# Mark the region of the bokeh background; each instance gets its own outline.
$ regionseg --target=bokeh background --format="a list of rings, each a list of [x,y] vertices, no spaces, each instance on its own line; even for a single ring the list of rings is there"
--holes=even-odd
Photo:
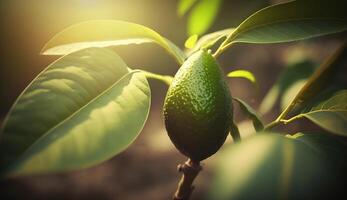
[[[68,26],[80,22],[93,19],[113,19],[130,21],[148,26],[173,41],[182,48],[187,37],[186,30],[187,17],[178,17],[176,0],[71,0],[0,0],[0,58],[1,62],[0,73],[0,125],[17,97],[30,81],[51,62],[58,57],[38,55],[43,46],[52,36]],[[183,162],[187,159],[179,154],[170,141],[165,131],[162,115],[162,106],[167,86],[159,81],[150,80],[152,92],[152,107],[149,119],[144,129],[138,138],[127,150],[108,161],[92,168],[66,173],[2,180],[0,184],[0,199],[119,199],[126,200],[149,199],[170,199],[176,189],[177,183],[181,175],[176,171],[176,165]],[[247,69],[254,73],[258,81],[258,89],[244,79],[234,79],[228,80],[233,96],[241,98],[257,109],[264,97],[280,74],[291,63],[301,59],[311,62],[317,65],[334,52],[346,34],[340,34],[301,42],[271,45],[236,45],[220,57],[219,61],[225,72],[237,69]],[[179,66],[174,61],[164,50],[153,44],[144,44],[112,48],[123,57],[130,67],[144,69],[157,73],[174,75]],[[215,22],[208,32],[236,26],[251,13],[275,2],[267,0],[246,1],[240,0],[224,0]],[[204,169],[195,182],[196,188],[191,199],[204,199],[209,188],[210,178],[213,174],[214,160],[218,158],[218,153],[204,162]],[[253,129],[239,110],[235,109],[236,120],[240,125],[240,129],[245,136],[252,133]],[[277,103],[273,110],[262,117],[265,122],[271,121],[280,111],[280,103]],[[316,128],[311,124],[305,122],[292,124],[289,131],[294,134],[299,127]],[[229,140],[226,145],[231,145]]]

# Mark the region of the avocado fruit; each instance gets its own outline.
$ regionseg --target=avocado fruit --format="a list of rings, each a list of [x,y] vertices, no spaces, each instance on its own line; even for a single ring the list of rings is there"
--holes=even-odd
[[[229,131],[233,111],[231,94],[225,80],[224,75],[215,58],[208,52],[204,50],[199,50],[190,56],[183,64],[176,74],[168,90],[163,106],[165,124],[169,137],[177,149],[184,155],[195,161],[200,161],[209,157],[218,151],[225,141]]]

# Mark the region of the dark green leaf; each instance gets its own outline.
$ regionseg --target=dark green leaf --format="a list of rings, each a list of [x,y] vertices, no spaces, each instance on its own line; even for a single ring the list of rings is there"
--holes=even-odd
[[[323,158],[316,152],[302,142],[287,138],[277,134],[258,134],[226,148],[220,153],[217,156],[216,167],[217,165],[215,176],[212,181],[212,186],[209,199],[227,200],[252,199],[306,199],[337,198],[340,192],[344,192],[344,183],[338,179],[344,180],[336,171],[329,161]]]
[[[138,44],[152,42],[157,43],[165,49],[177,60],[179,64],[182,64],[185,58],[184,53],[179,48],[156,32],[149,28],[138,24],[123,21],[111,20],[95,20],[84,22],[71,26],[57,34],[48,42],[46,44],[42,50],[42,53],[48,55],[64,55],[79,50],[90,47],[103,47],[133,44]]]
[[[98,48],[92,48],[79,51],[65,56],[52,64],[31,83],[18,99],[8,116],[3,129],[0,148],[2,173],[6,170],[7,175],[11,176],[62,171],[84,168],[97,164],[108,159],[122,151],[134,140],[141,130],[147,118],[150,105],[150,90],[146,78],[142,73],[134,71],[130,72],[123,60],[116,54],[110,50]]]
[[[264,126],[258,115],[254,109],[245,102],[240,99],[236,98],[233,98],[239,105],[241,109],[252,121],[256,131],[260,131],[264,129]]]
[[[194,7],[190,14],[189,18],[188,19],[188,35],[193,35],[195,34],[200,35],[206,32],[210,27],[213,23],[218,13],[222,0],[200,0]]]
[[[270,6],[255,13],[245,20],[240,25],[230,36],[228,42],[231,43],[241,42],[250,43],[272,43],[287,42],[299,40],[345,31],[347,27],[346,1],[340,0],[319,1],[313,0],[299,0],[295,1],[291,1]]]

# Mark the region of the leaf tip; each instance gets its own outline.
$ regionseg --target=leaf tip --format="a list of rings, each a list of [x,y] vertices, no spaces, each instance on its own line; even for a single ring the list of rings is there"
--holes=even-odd
[[[194,34],[190,36],[185,42],[185,47],[188,49],[192,49],[195,45],[198,39],[198,35],[196,34]]]

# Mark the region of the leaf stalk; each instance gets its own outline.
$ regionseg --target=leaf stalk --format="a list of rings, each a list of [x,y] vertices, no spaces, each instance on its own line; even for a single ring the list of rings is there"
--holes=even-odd
[[[147,78],[155,79],[163,82],[169,86],[171,85],[173,78],[172,76],[166,75],[162,75],[150,72],[144,70],[140,70],[146,77]]]

